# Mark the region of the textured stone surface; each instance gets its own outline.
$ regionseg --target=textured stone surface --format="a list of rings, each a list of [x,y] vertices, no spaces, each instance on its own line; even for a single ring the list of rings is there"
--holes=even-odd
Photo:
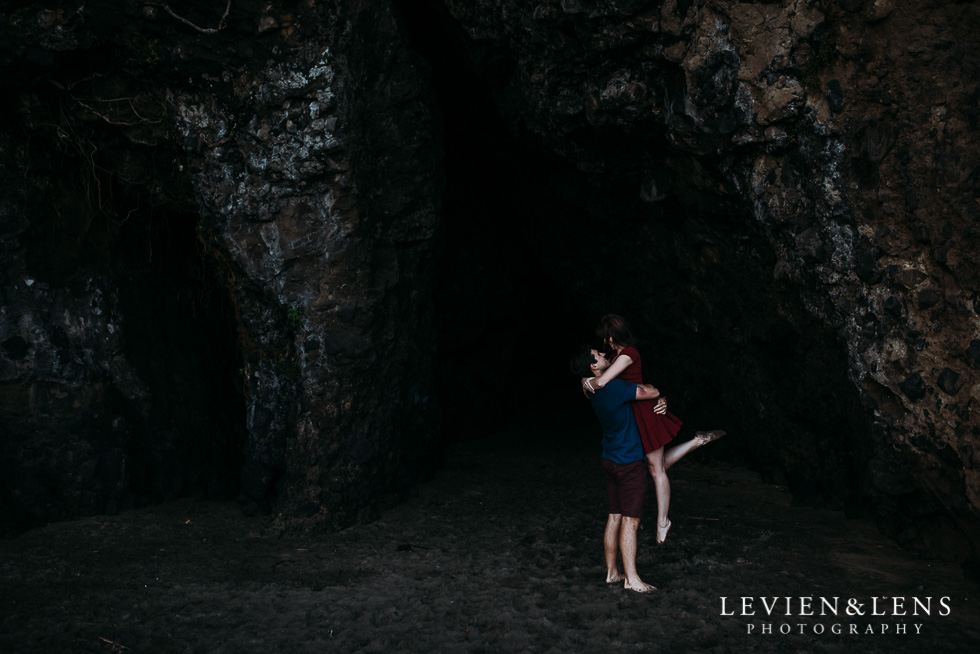
[[[91,2],[78,11],[29,8],[4,15],[4,68],[14,80],[19,102],[8,108],[3,146],[4,188],[2,363],[5,499],[24,524],[187,494],[241,493],[242,499],[276,509],[285,528],[294,519],[335,528],[370,516],[379,504],[404,493],[427,467],[438,424],[432,387],[431,245],[439,208],[438,161],[427,86],[385,3],[258,3],[234,1],[225,21],[218,7]]]

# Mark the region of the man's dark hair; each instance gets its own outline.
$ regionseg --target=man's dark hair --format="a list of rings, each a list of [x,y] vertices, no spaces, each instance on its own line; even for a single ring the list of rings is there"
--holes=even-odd
[[[570,362],[570,369],[572,373],[578,377],[589,377],[593,376],[591,365],[597,362],[592,352],[593,348],[586,346],[572,358]]]

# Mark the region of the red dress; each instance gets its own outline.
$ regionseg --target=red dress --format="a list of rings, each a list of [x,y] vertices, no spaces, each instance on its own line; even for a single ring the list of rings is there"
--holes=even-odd
[[[661,415],[652,410],[656,402],[651,400],[633,402],[633,410],[645,453],[661,448],[672,440],[679,431],[682,423],[678,418],[669,412]],[[638,384],[643,384],[641,359],[638,351],[632,347],[626,347],[616,356],[627,355],[633,362],[617,377],[625,381]]]

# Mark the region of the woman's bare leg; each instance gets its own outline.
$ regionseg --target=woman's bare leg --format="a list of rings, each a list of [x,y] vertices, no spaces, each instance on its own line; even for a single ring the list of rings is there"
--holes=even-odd
[[[667,470],[690,452],[725,435],[727,432],[720,430],[698,431],[694,438],[671,448],[665,452],[663,459],[664,470]]]
[[[657,542],[662,543],[665,539],[671,524],[668,518],[670,499],[670,486],[664,463],[664,449],[660,448],[647,454],[648,465],[656,490],[658,511],[657,530]]]

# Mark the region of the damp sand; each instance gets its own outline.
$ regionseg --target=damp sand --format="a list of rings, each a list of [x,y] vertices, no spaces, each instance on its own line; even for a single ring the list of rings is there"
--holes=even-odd
[[[0,543],[0,653],[136,652],[140,653],[503,652],[974,652],[980,644],[978,589],[965,580],[959,567],[904,552],[865,521],[846,519],[840,512],[792,506],[788,491],[762,482],[752,471],[694,454],[672,469],[672,529],[665,545],[655,545],[655,503],[651,485],[645,523],[639,534],[639,572],[659,590],[646,596],[605,584],[601,542],[607,507],[596,445],[590,437],[528,431],[507,433],[450,447],[443,467],[409,500],[383,513],[379,520],[335,533],[310,536],[278,535],[267,516],[244,516],[238,504],[184,500],[107,517],[92,517],[45,526]],[[838,615],[819,616],[820,598],[840,598]],[[815,616],[798,616],[800,597],[813,597]],[[847,615],[847,599],[855,599],[865,615]],[[903,597],[905,616],[894,615],[893,597]],[[755,616],[743,615],[742,597],[750,597]],[[783,598],[770,616],[763,606],[774,597]],[[879,598],[882,616],[871,616],[871,598]],[[911,598],[932,603],[928,616]]]

